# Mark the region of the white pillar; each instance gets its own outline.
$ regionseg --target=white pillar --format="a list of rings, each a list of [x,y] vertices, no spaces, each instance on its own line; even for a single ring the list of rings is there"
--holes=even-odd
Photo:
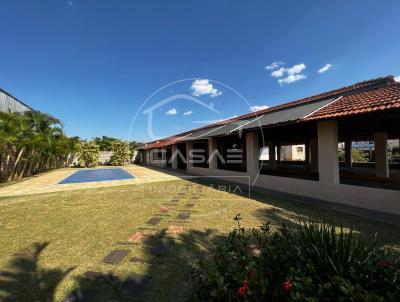
[[[167,161],[166,152],[167,152],[166,148],[163,148],[161,149],[162,153],[162,157],[161,164],[162,167],[166,167],[167,165]]]
[[[310,146],[309,154],[310,158],[310,167],[312,172],[318,172],[318,139],[316,138],[311,138],[309,142]]]
[[[319,181],[328,184],[340,184],[339,173],[338,148],[338,129],[336,121],[322,121],[318,123],[318,147],[319,177]]]
[[[192,153],[193,148],[193,144],[192,142],[188,142],[187,144],[186,142],[186,162],[187,160],[186,170],[189,171],[193,166]]]
[[[353,167],[352,166],[352,143],[351,139],[347,139],[345,142],[345,166],[349,168]]]
[[[172,148],[172,159],[171,157],[172,163],[172,169],[177,169],[178,167],[178,160],[177,149],[177,145],[173,145]]]
[[[250,177],[251,180],[255,179],[259,171],[259,148],[258,133],[256,132],[249,132],[247,133],[246,134],[246,155],[247,173]]]
[[[209,168],[212,169],[217,169],[217,163],[218,159],[217,152],[217,142],[216,138],[209,138],[208,141],[209,159],[208,157],[209,164]]]
[[[375,164],[376,176],[379,177],[384,177],[388,179],[389,175],[388,152],[387,151],[388,147],[387,142],[388,137],[387,132],[377,132],[374,134],[375,148]]]
[[[275,143],[270,141],[269,140],[268,144],[269,160],[270,164],[273,169],[276,169],[276,158],[275,147]]]

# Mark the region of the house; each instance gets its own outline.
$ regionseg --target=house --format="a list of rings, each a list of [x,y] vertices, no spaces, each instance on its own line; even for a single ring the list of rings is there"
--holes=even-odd
[[[16,112],[19,113],[23,113],[27,111],[32,111],[33,109],[28,106],[21,101],[14,97],[10,94],[4,90],[0,89],[0,112],[8,112],[12,113]]]
[[[140,156],[141,162],[145,164],[184,170],[191,174],[222,178],[227,180],[251,185],[255,188],[262,188],[278,191],[400,215],[400,168],[388,162],[388,141],[400,139],[400,84],[391,76],[361,82],[252,113],[251,113],[182,133],[157,141],[149,143],[142,147]],[[365,167],[358,167],[352,163],[351,149],[354,142],[374,141],[375,162]],[[338,155],[338,147],[341,142],[345,147],[345,162],[339,164]]]

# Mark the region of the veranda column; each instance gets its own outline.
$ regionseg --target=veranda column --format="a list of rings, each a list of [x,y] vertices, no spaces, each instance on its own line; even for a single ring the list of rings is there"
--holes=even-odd
[[[172,148],[172,159],[171,157],[172,163],[172,169],[177,169],[178,167],[178,160],[177,149],[177,145],[173,145]]]
[[[166,167],[167,165],[167,159],[166,154],[167,156],[167,152],[166,148],[162,148],[161,150],[162,152],[162,156],[161,165],[162,167]]]
[[[208,141],[208,145],[209,157],[208,162],[209,160],[209,168],[212,169],[217,169],[217,162],[218,158],[217,153],[217,142],[216,138],[209,138]]]
[[[252,181],[257,175],[259,171],[259,146],[258,133],[256,132],[249,132],[247,133],[246,134],[246,157],[247,169],[247,173],[250,177]]]
[[[275,143],[270,141],[268,143],[269,160],[272,168],[275,169],[276,169],[276,158],[275,147]]]
[[[192,142],[188,142],[187,144],[186,142],[186,153],[187,151],[186,158],[187,163],[186,166],[186,170],[189,171],[193,166],[192,153],[193,148],[193,144]]]
[[[318,147],[319,177],[319,181],[328,184],[340,184],[339,175],[338,146],[338,129],[336,121],[322,121],[318,123]]]
[[[386,132],[377,132],[374,134],[375,148],[375,164],[376,176],[379,177],[389,177],[389,170],[387,146],[387,142],[388,136]]]
[[[310,146],[309,154],[310,160],[310,167],[312,172],[318,172],[318,139],[316,138],[311,138],[309,142]]]
[[[352,143],[351,139],[347,139],[345,142],[345,163],[346,167],[351,168],[352,166]]]

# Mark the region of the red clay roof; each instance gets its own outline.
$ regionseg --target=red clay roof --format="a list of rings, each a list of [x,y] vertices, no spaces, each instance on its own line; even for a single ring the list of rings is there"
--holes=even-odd
[[[142,147],[148,149],[164,147],[174,143],[181,137],[196,131],[210,128],[236,121],[295,106],[306,104],[315,101],[342,95],[349,94],[343,97],[338,101],[331,104],[317,111],[303,120],[316,120],[346,115],[400,107],[399,100],[400,97],[399,84],[395,82],[393,76],[388,76],[361,82],[348,86],[315,95],[279,105],[255,112],[248,113],[243,115],[208,125],[175,135],[155,142],[151,142]],[[367,89],[371,90],[361,92],[357,91]]]
[[[342,98],[315,112],[303,120],[316,120],[332,118],[351,115],[384,110],[396,108],[400,108],[400,83],[395,83],[388,86],[375,89],[350,95],[344,96]]]

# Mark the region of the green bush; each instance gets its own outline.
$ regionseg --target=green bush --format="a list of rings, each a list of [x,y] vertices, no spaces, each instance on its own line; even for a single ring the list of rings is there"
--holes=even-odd
[[[109,164],[116,166],[121,166],[126,164],[129,163],[129,162],[131,155],[130,147],[128,142],[125,142],[121,140],[116,140],[112,142],[112,149],[113,153],[110,159]]]
[[[89,167],[97,165],[99,157],[99,146],[94,142],[82,142],[77,145],[77,151],[79,159],[79,160],[85,167]]]
[[[399,260],[395,255],[369,244],[351,228],[347,231],[343,228],[336,230],[334,224],[310,222],[289,227],[283,225],[276,231],[272,231],[268,223],[258,229],[246,230],[238,224],[238,228],[231,232],[226,242],[217,248],[213,255],[211,262],[201,262],[193,268],[192,277],[197,299],[201,301],[365,301],[400,301]],[[239,222],[240,216],[234,218]]]

